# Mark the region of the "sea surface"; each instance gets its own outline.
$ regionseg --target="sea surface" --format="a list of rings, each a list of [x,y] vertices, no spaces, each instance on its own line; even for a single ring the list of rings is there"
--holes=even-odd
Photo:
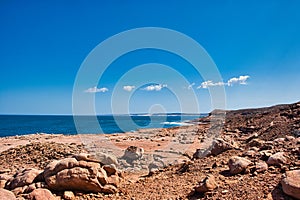
[[[0,137],[8,136],[23,135],[37,133],[62,134],[86,134],[109,133],[120,133],[132,131],[136,131],[137,129],[148,128],[165,128],[177,126],[188,125],[187,121],[190,120],[206,116],[206,114],[194,115],[169,114],[167,115],[156,115],[152,116],[142,115],[122,115],[114,116],[110,115],[102,116],[97,116],[98,122],[96,127],[92,116],[80,116],[80,126],[75,126],[73,116],[36,115],[0,115]],[[102,130],[99,132],[99,124]]]

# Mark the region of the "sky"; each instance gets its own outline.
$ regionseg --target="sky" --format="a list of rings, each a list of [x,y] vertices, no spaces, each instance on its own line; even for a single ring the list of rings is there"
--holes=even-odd
[[[226,109],[253,108],[300,101],[300,75],[299,71],[300,59],[300,16],[299,12],[300,2],[295,0],[287,1],[282,0],[268,1],[235,1],[231,0],[217,1],[141,1],[136,0],[88,1],[25,1],[1,0],[0,7],[0,114],[72,114],[72,94],[78,72],[92,50],[112,36],[134,28],[155,27],[170,29],[186,35],[201,45],[209,55],[216,65],[222,80],[207,80],[198,73],[188,61],[173,53],[156,49],[141,49],[121,55],[108,66],[96,84],[92,84],[81,91],[83,96],[94,95],[95,113],[100,114],[108,114],[114,112],[114,106],[118,108],[116,112],[122,113],[124,109],[132,113],[165,112],[194,112],[186,94],[191,91],[195,94],[200,113],[210,112],[213,108],[210,89],[221,87],[225,89],[226,99]],[[117,83],[131,71],[148,63],[156,63],[147,70],[142,68],[139,74],[116,87]],[[167,66],[182,75],[187,82],[181,85],[176,77],[154,65],[158,63]],[[160,82],[150,81],[146,84],[138,86],[137,80],[150,80],[158,77],[166,78]],[[99,60],[123,47],[121,43],[117,49],[111,48],[105,53],[99,56]],[[131,97],[128,101],[122,98],[121,93]],[[119,98],[113,99],[114,90],[118,92]],[[181,103],[186,104],[189,109],[183,110]]]

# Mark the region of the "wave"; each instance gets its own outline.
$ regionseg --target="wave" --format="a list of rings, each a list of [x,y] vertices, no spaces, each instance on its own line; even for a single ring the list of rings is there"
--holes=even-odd
[[[178,126],[188,126],[193,125],[191,123],[183,122],[162,122],[161,124],[167,125]]]

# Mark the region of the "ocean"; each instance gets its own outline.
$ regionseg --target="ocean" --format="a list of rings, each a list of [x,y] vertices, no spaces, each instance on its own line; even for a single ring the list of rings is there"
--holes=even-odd
[[[116,133],[120,133],[132,131],[143,128],[165,128],[177,126],[187,125],[186,121],[206,116],[206,114],[194,115],[167,114],[169,115],[156,115],[152,116],[142,115],[124,115],[114,116],[110,115],[102,116],[96,116],[101,127],[102,132],[91,124],[92,120],[91,116],[80,116],[81,122],[80,129],[76,127],[72,116],[37,115],[0,115],[0,137],[8,136],[23,135],[37,133],[62,134],[79,134]],[[117,117],[118,121],[122,126],[121,129],[114,119]],[[132,126],[131,120],[134,122]]]

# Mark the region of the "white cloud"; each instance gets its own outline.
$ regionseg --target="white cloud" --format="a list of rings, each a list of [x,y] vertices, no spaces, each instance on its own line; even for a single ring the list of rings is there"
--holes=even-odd
[[[90,93],[95,93],[102,92],[103,93],[108,91],[108,88],[102,87],[104,88],[98,88],[95,86],[96,87],[89,88],[83,92]]]
[[[131,92],[135,87],[136,86],[127,85],[122,87],[124,88],[123,89],[126,91]]]
[[[190,84],[187,88],[188,90],[192,89],[195,84],[196,83],[194,83]]]
[[[221,86],[233,86],[235,84],[245,85],[248,83],[245,81],[251,77],[247,75],[246,76],[234,77],[230,79],[226,82],[214,82],[210,80],[200,83],[202,84],[196,88],[198,89],[202,88],[206,89],[210,87]]]
[[[155,85],[150,85],[144,88],[142,88],[142,90],[151,91],[159,91],[164,88],[168,86],[165,84],[157,84]]]
[[[210,87],[218,86],[222,86],[227,84],[223,82],[214,82],[210,80],[208,81],[202,82],[200,86],[197,87],[197,89],[202,88],[206,89]]]
[[[250,78],[250,76],[245,75],[247,76],[241,76],[238,78],[235,77],[230,79],[230,81],[229,79],[227,83],[230,87],[231,86],[234,84],[240,84],[245,85],[247,84],[246,80]]]

